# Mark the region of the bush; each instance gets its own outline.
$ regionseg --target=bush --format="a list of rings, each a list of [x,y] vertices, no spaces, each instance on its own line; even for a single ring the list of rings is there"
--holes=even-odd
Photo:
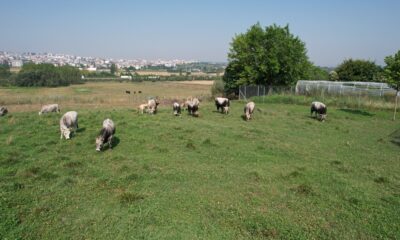
[[[215,80],[211,89],[211,95],[214,97],[219,96],[223,96],[225,92],[224,89],[225,85],[224,87],[224,82],[221,80]]]

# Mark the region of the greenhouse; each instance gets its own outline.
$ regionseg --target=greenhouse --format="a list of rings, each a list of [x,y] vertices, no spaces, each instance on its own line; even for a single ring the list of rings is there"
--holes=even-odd
[[[299,80],[296,85],[296,94],[312,94],[319,93],[323,92],[332,95],[361,95],[380,96],[395,95],[396,91],[387,84],[378,82],[347,82],[325,81],[317,81],[303,80]]]

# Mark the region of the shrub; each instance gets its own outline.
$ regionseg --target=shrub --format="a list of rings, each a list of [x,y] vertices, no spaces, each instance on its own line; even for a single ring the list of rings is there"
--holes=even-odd
[[[215,80],[211,89],[211,94],[213,97],[218,96],[223,96],[225,92],[224,91],[224,82],[221,80]]]

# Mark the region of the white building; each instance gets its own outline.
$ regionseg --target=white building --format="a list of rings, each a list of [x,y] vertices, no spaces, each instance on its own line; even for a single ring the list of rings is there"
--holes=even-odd
[[[14,67],[22,67],[23,66],[23,62],[20,60],[14,60],[11,62],[11,66]]]

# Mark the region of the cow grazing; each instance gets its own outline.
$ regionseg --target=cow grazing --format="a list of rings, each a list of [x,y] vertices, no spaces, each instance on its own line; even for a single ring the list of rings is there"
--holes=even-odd
[[[175,116],[179,116],[181,113],[181,106],[178,102],[174,102],[173,105],[173,113]]]
[[[244,111],[245,117],[247,121],[251,119],[253,113],[255,108],[255,104],[254,102],[250,102],[246,104],[244,108]]]
[[[60,139],[64,138],[63,137],[64,135],[65,139],[69,139],[70,139],[71,130],[72,131],[78,129],[78,113],[75,111],[70,111],[66,113],[65,113],[60,120],[60,127],[61,135]]]
[[[128,90],[126,90],[125,92],[126,94],[130,94],[132,93]]]
[[[159,101],[156,99],[150,99],[147,104],[148,104],[148,112],[151,114],[155,114],[157,111],[157,106],[159,105]]]
[[[189,115],[191,115],[197,117],[199,116],[198,109],[199,109],[199,105],[200,101],[196,98],[192,98],[194,99],[190,99],[186,101],[187,108]]]
[[[141,94],[143,92],[139,90],[138,93]]]
[[[140,105],[139,105],[138,109],[139,113],[143,114],[146,110],[147,113],[148,108],[148,104],[142,104]]]
[[[221,113],[223,113],[228,114],[229,112],[230,102],[228,98],[217,97],[216,99],[215,97],[215,104],[217,108],[217,111],[220,111],[221,109]]]
[[[311,115],[312,117],[314,112],[315,113],[315,117],[319,120],[321,121],[325,121],[327,114],[327,109],[326,105],[320,102],[314,101],[311,105]]]
[[[103,122],[102,128],[99,135],[96,139],[96,151],[101,151],[101,150],[106,142],[107,143],[109,144],[109,148],[112,149],[112,140],[116,130],[114,123],[111,119],[105,119]]]
[[[48,104],[50,105],[46,105],[42,106],[41,111],[40,109],[39,115],[41,115],[45,113],[55,112],[59,113],[60,111],[59,105],[57,104]]]
[[[4,116],[5,115],[8,113],[8,109],[6,107],[2,106],[0,106],[0,116]]]

